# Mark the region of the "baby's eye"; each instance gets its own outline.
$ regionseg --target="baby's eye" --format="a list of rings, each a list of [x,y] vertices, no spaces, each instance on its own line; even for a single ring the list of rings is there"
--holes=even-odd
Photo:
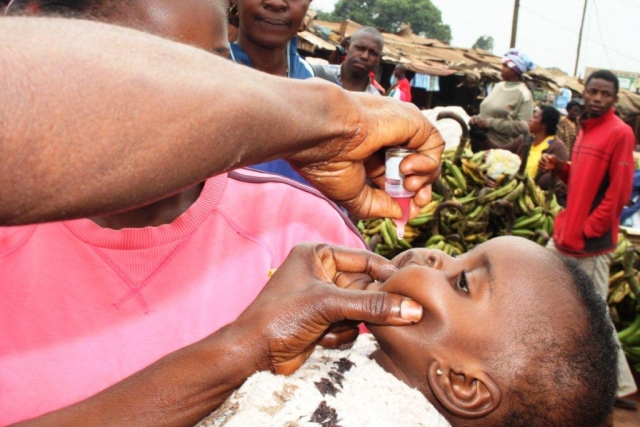
[[[458,277],[456,284],[463,292],[468,293],[469,293],[468,283],[467,282],[466,273],[463,271]]]

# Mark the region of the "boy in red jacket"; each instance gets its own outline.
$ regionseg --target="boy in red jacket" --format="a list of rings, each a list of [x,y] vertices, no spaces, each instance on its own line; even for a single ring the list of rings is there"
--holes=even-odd
[[[632,129],[614,114],[619,85],[617,77],[609,71],[601,70],[591,74],[587,80],[584,93],[585,113],[581,123],[581,128],[573,150],[570,163],[562,161],[552,155],[543,155],[539,166],[540,170],[553,170],[568,184],[566,209],[556,217],[554,235],[550,247],[565,256],[575,258],[592,278],[601,295],[606,299],[608,291],[609,266],[612,253],[617,245],[618,227],[620,215],[631,194],[634,168],[633,155],[635,140]],[[623,353],[619,351],[618,406],[635,409],[635,402],[619,398],[636,392],[637,388]]]

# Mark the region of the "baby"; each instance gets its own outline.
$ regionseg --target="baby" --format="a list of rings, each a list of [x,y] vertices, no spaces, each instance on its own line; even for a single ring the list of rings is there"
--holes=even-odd
[[[563,260],[535,243],[517,237],[500,237],[492,240],[455,259],[434,250],[411,250],[400,255],[392,261],[400,269],[383,283],[373,283],[371,287],[408,296],[425,307],[423,319],[414,326],[396,327],[368,325],[371,333],[360,337],[353,348],[345,351],[318,349],[299,371],[288,377],[256,373],[215,412],[201,422],[200,426],[271,425],[362,426],[366,425],[439,426],[603,426],[612,411],[616,387],[616,343],[604,301],[596,292],[590,279],[572,260]]]

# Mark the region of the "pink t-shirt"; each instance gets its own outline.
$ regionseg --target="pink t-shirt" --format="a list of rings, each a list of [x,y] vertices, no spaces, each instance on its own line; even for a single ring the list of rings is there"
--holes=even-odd
[[[354,228],[340,212],[314,190],[297,188],[288,180],[259,172],[241,170],[207,180],[199,199],[173,223],[157,227],[116,230],[104,229],[87,219],[29,226],[0,228],[0,418],[1,425],[37,416],[87,398],[145,367],[167,354],[201,339],[234,320],[256,296],[268,279],[268,272],[281,264],[294,245],[302,241],[319,241],[360,248],[365,246]]]

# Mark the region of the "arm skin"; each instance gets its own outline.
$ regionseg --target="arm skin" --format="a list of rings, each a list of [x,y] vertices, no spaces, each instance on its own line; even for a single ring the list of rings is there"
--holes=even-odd
[[[381,292],[362,290],[376,280],[384,281],[397,270],[388,260],[367,251],[335,247],[327,245],[307,243],[296,246],[253,303],[232,323],[199,342],[175,352],[98,394],[81,402],[20,424],[26,426],[96,425],[135,426],[179,426],[194,425],[216,408],[254,372],[266,370],[285,375],[292,373],[306,360],[331,325],[347,319],[398,326],[414,324],[422,318],[422,307],[403,296]]]
[[[568,182],[571,171],[571,162],[561,160],[554,155],[550,154],[543,154],[539,163],[538,167],[539,171],[552,171],[559,176],[564,183],[568,185]]]
[[[620,132],[619,139],[613,152],[609,166],[608,171],[610,181],[609,186],[602,201],[598,205],[589,215],[586,220],[584,230],[585,237],[592,238],[601,236],[611,229],[611,225],[619,221],[619,216],[628,201],[632,191],[632,187],[634,168],[633,154],[635,143],[635,138],[631,130],[624,132]]]
[[[561,162],[566,163],[569,159],[569,153],[564,142],[558,136],[555,139],[556,148],[554,156]],[[535,180],[536,184],[544,190],[547,190],[549,187],[551,182],[551,178],[555,172],[549,171],[545,171],[539,170],[536,175]]]
[[[421,206],[430,200],[429,183],[437,178],[443,144],[441,137],[415,107],[366,94],[350,94],[327,82],[283,79],[239,66],[200,50],[128,29],[80,20],[5,17],[0,23],[0,73],[3,77],[0,98],[0,224],[19,224],[90,216],[121,211],[156,201],[218,173],[276,158],[288,159],[299,168],[313,164],[304,176],[329,197],[344,204],[355,216],[378,215],[401,217],[400,208],[387,195],[365,186],[364,158],[386,145],[406,145],[426,155],[402,164],[411,176],[407,186],[420,191],[414,199]],[[348,184],[337,186],[334,180],[341,179]]]

